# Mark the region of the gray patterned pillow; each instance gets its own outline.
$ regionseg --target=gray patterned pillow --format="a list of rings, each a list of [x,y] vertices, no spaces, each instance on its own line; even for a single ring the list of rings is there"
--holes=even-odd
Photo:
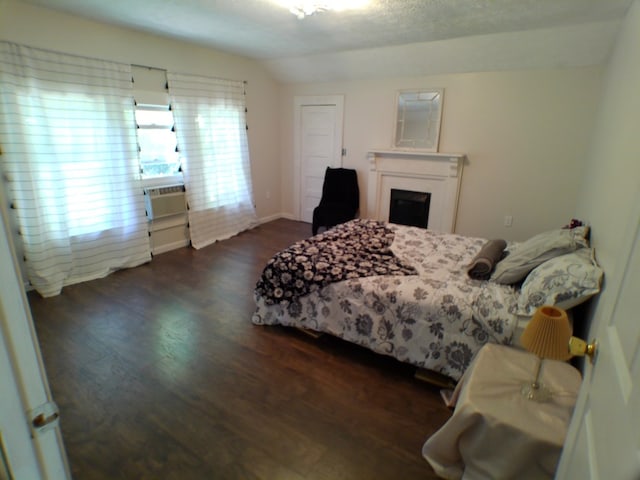
[[[603,272],[596,263],[593,248],[583,248],[574,252],[550,259],[534,269],[527,277],[521,288],[518,304],[518,315],[532,315],[539,306],[546,305],[554,305],[560,308],[568,309],[585,301],[600,291]]]
[[[588,227],[578,227],[573,229],[557,229],[539,234],[510,248],[508,256],[497,264],[491,277],[491,281],[502,284],[513,284],[521,281],[537,266],[552,258],[569,253],[583,247],[589,247],[588,242],[585,237]]]

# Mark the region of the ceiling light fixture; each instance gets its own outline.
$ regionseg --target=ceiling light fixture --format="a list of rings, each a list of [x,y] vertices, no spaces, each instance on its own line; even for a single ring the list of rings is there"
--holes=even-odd
[[[318,0],[277,0],[278,4],[286,8],[300,19],[318,12],[331,10],[332,11],[340,11],[364,8],[371,0],[326,0],[322,1]]]

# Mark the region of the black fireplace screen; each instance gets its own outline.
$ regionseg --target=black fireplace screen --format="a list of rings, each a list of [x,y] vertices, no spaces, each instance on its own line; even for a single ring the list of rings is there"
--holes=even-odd
[[[395,189],[391,189],[389,222],[399,224],[427,228],[431,193]]]

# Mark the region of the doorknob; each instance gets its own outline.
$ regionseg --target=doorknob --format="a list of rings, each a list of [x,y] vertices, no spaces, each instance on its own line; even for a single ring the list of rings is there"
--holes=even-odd
[[[33,432],[40,434],[58,426],[60,415],[58,407],[55,402],[47,402],[32,410],[29,414],[31,420],[31,424]]]
[[[46,417],[44,413],[42,413],[36,416],[32,421],[34,428],[41,428],[54,422],[59,418],[59,412],[55,412],[50,415]]]
[[[587,355],[593,362],[597,347],[597,341],[593,340],[589,343],[577,337],[572,336],[569,340],[569,344],[568,348],[572,356],[583,356]]]

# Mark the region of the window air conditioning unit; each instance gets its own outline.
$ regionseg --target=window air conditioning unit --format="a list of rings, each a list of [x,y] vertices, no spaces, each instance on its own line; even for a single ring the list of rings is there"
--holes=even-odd
[[[183,184],[155,187],[149,187],[144,189],[146,209],[148,218],[151,220],[174,215],[186,213],[186,209],[185,188]]]

